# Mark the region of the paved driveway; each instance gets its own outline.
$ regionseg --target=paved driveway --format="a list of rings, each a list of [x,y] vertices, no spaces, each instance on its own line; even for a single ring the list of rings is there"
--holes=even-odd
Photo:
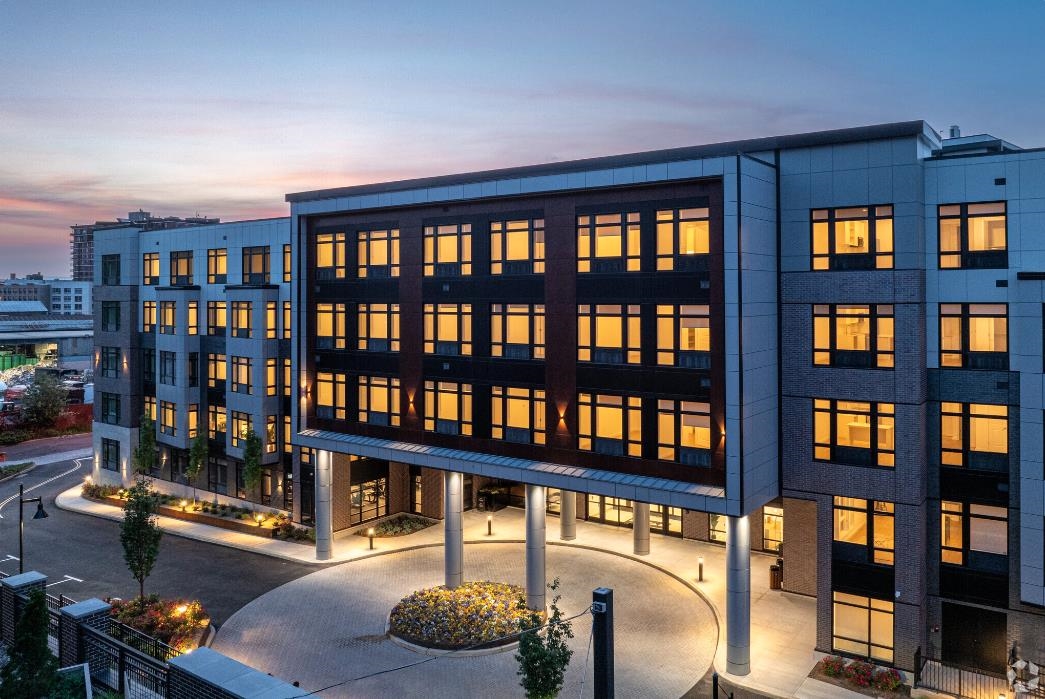
[[[412,590],[442,583],[443,548],[432,547],[350,562],[311,574],[266,593],[237,612],[222,626],[212,646],[216,650],[289,681],[299,680],[304,690],[312,691],[356,677],[425,658],[390,642],[385,635],[386,618],[393,604]],[[607,553],[550,545],[547,550],[548,575],[561,577],[563,598],[559,606],[569,616],[588,607],[594,587],[606,586],[614,588],[617,697],[680,697],[704,675],[714,656],[718,632],[712,611],[698,595],[675,579],[647,565]],[[476,658],[441,658],[418,667],[351,682],[318,694],[322,697],[522,697],[511,651]],[[497,580],[525,584],[524,544],[470,544],[465,547],[466,579]],[[591,696],[591,660],[586,661],[591,626],[590,615],[574,621],[573,659],[562,696]]]

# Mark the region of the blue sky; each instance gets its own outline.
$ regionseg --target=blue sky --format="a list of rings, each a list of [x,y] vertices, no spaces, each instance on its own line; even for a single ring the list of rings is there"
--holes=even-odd
[[[0,272],[68,274],[68,225],[119,216],[142,207],[160,215],[206,214],[227,220],[286,214],[285,192],[924,117],[940,131],[955,122],[968,134],[989,132],[1024,146],[1045,146],[1045,0],[994,2],[453,2],[51,2],[0,0]]]

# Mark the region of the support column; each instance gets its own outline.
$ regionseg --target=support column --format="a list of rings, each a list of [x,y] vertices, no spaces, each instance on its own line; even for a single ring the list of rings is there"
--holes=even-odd
[[[650,505],[646,503],[633,502],[633,553],[636,555],[648,555],[650,552]]]
[[[564,490],[560,492],[560,539],[565,541],[574,540],[576,537],[576,504],[577,500],[576,493]]]
[[[332,499],[333,462],[331,450],[318,450],[314,452],[315,462],[315,496],[314,500],[315,512],[316,556],[317,560],[330,560],[333,556]]]
[[[726,592],[727,672],[736,675],[747,675],[750,671],[750,535],[748,518],[729,516],[727,523],[726,562]]]
[[[443,472],[444,488],[444,561],[445,585],[449,588],[455,588],[463,584],[463,552],[464,548],[463,535],[463,475],[458,472]]]
[[[546,489],[542,486],[527,484],[525,508],[526,520],[526,600],[527,608],[542,611],[546,609],[546,563],[545,558],[546,536]]]

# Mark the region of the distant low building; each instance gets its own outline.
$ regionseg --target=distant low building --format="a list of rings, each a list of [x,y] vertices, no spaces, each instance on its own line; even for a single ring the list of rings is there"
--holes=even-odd
[[[39,274],[28,275],[24,278],[17,278],[13,273],[9,279],[0,281],[0,301],[40,301],[49,312],[70,315],[82,315],[91,313],[91,299],[92,281],[76,281],[68,279],[45,279]]]
[[[50,312],[41,301],[0,301],[0,371],[24,365],[34,365],[40,363],[54,363],[64,368],[75,369],[87,369],[91,367],[91,357],[93,350],[93,318],[88,314],[73,315]]]

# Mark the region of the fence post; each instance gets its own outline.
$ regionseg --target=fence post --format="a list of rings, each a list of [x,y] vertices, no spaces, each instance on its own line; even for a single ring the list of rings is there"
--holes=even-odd
[[[125,695],[126,691],[126,650],[121,646],[119,647],[118,660],[118,690],[121,695]]]
[[[110,613],[111,605],[96,598],[65,606],[60,609],[59,626],[59,632],[60,664],[64,667],[90,661],[85,655],[82,638],[81,627],[88,626],[95,629],[103,630]]]
[[[614,673],[613,603],[613,589],[599,587],[593,590],[593,602],[591,607],[594,619],[593,631],[594,669],[594,696],[598,699],[613,699],[615,690]]]
[[[913,686],[917,687],[920,683],[922,667],[921,659],[922,653],[920,645],[915,652],[914,661]]]
[[[0,629],[0,636],[5,644],[11,644],[14,639],[14,631],[21,605],[21,597],[36,589],[44,590],[46,586],[47,576],[35,571],[30,571],[21,574],[8,577],[0,581],[0,603],[2,610],[3,623]]]

